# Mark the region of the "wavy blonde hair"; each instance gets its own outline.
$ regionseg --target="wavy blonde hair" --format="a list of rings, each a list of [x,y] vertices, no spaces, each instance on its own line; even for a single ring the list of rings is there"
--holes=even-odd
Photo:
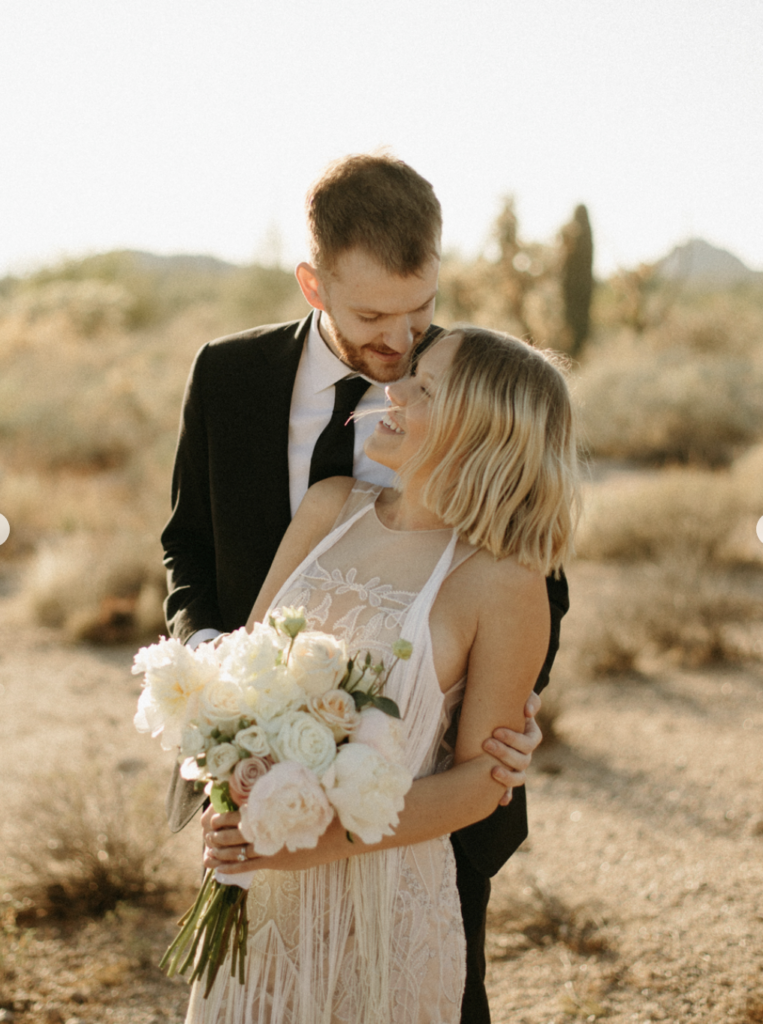
[[[484,548],[499,559],[513,554],[521,563],[546,575],[556,572],[573,551],[573,535],[579,507],[579,475],[573,411],[560,355],[550,351],[541,351],[512,336],[469,326],[456,326],[439,337],[461,337],[453,362],[433,393],[429,430],[423,447],[398,473],[403,484],[422,469],[430,472],[422,493],[423,504],[472,544]]]

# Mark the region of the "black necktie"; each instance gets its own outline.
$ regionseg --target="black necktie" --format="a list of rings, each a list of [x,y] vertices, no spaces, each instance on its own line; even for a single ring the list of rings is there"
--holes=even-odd
[[[316,441],[311,460],[309,478],[309,485],[332,476],[352,476],[354,456],[354,423],[347,421],[363,395],[370,386],[369,382],[361,377],[355,377],[340,379],[334,386],[335,390],[334,408],[329,422]]]

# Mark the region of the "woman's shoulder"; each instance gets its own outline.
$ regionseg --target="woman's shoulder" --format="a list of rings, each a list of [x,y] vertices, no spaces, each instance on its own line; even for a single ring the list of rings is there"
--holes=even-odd
[[[317,482],[309,487],[299,507],[297,514],[302,518],[308,517],[314,521],[326,521],[332,523],[344,506],[355,485],[356,481],[349,477],[335,476]]]
[[[485,549],[478,549],[463,561],[454,574],[454,585],[464,593],[469,592],[476,605],[500,604],[504,606],[520,607],[525,603],[535,604],[538,600],[547,601],[545,579],[541,572],[523,565],[513,556],[497,559]]]

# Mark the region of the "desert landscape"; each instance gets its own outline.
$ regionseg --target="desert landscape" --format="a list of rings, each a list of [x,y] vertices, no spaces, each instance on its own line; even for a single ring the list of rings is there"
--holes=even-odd
[[[754,530],[763,510],[763,291],[755,274],[723,282],[677,274],[667,267],[642,267],[596,284],[590,333],[575,353],[570,376],[583,421],[588,474],[576,560],[568,567],[572,605],[541,717],[545,738],[528,779],[530,838],[495,879],[488,926],[488,989],[495,1024],[564,1024],[575,1021],[753,1024],[763,1021],[763,547]],[[199,879],[199,830],[193,825],[174,838],[165,831],[162,806],[170,758],[131,725],[140,683],[130,672],[133,652],[162,632],[163,578],[158,536],[165,518],[176,427],[185,378],[196,348],[216,334],[303,314],[291,277],[277,268],[158,261],[116,252],[0,282],[0,509],[12,527],[0,554],[0,699],[5,813],[0,822],[0,1020],[17,1024],[180,1024],[188,997],[184,980],[165,978],[156,966]],[[555,252],[518,241],[515,224],[500,259],[445,263],[438,323],[468,319],[516,331],[571,354],[575,343],[565,328]]]

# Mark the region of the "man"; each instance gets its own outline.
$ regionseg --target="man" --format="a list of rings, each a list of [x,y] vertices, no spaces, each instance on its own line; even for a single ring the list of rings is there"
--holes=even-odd
[[[332,475],[351,475],[380,484],[390,484],[388,471],[365,457],[362,443],[374,428],[376,417],[360,418],[354,428],[344,426],[352,409],[379,408],[384,404],[383,385],[406,375],[414,353],[432,339],[438,330],[431,327],[440,261],[441,207],[429,183],[401,161],[385,156],[354,156],[332,164],[307,195],[310,259],[297,267],[297,280],[313,312],[302,322],[258,328],[205,345],[198,354],[187,386],[173,480],[173,512],[162,536],[168,573],[167,623],[173,635],[193,645],[244,625],[291,517],[311,483]],[[485,919],[491,877],[528,834],[523,787],[505,807],[452,837],[467,940],[467,982],[462,1011],[463,1024],[490,1024],[484,984]],[[500,729],[484,748],[500,761],[493,775],[509,788],[524,780],[512,768],[524,769],[541,736],[531,717],[525,736]],[[552,625],[548,657],[535,689],[544,687],[558,645],[559,623],[568,606],[565,581],[548,580]],[[167,802],[171,828],[182,829],[199,805],[176,774]]]

